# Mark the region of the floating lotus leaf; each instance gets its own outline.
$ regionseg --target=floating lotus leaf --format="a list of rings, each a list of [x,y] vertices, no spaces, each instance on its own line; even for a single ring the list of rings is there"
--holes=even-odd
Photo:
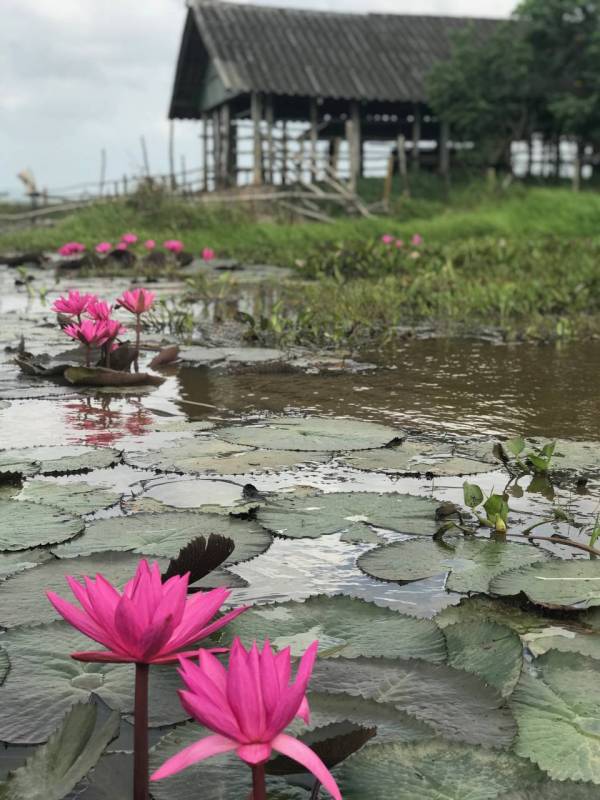
[[[223,439],[230,442],[269,449],[307,451],[318,451],[363,450],[383,446],[405,435],[403,431],[375,423],[345,418],[280,416],[270,418],[258,424],[239,425],[218,429],[218,435]]]
[[[70,598],[71,593],[65,578],[68,574],[76,577],[95,576],[99,571],[112,583],[120,588],[134,575],[139,561],[139,557],[129,553],[112,552],[93,555],[85,558],[52,560],[34,569],[25,570],[0,583],[0,625],[11,628],[21,625],[30,625],[59,619],[59,615],[48,601],[45,594],[48,589]],[[162,561],[161,568],[166,567],[166,562]]]
[[[600,784],[600,691],[599,687],[600,667],[599,661],[577,654],[551,651],[535,660],[533,665],[524,669],[510,702],[518,727],[518,736],[515,747],[516,752],[537,764],[554,780],[582,780]]]
[[[90,514],[118,503],[122,494],[113,490],[101,488],[82,482],[72,482],[64,484],[54,482],[38,480],[27,481],[17,500],[54,506],[70,513],[81,515]]]
[[[505,795],[503,794],[499,800],[595,800],[597,793],[596,787],[592,784],[575,783],[570,781],[553,781],[547,780],[533,786],[525,787]]]
[[[110,467],[117,463],[121,457],[119,451],[111,448],[80,446],[44,446],[38,447],[4,450],[0,450],[0,472],[20,473],[25,475],[42,474],[60,474],[72,472],[83,472]]]
[[[136,514],[124,517],[113,517],[93,522],[88,526],[84,535],[67,546],[54,548],[53,552],[62,559],[110,551],[128,551],[141,555],[170,558],[174,558],[185,545],[199,536],[206,536],[215,533],[231,538],[235,544],[234,552],[225,560],[224,565],[238,563],[254,557],[267,550],[272,541],[272,536],[252,520],[243,520],[224,515],[200,514],[189,512],[167,512],[162,514]],[[99,555],[96,562],[101,563],[107,557]],[[133,555],[128,559],[133,562]]]
[[[181,478],[175,479],[162,477],[146,482],[144,496],[162,503],[164,511],[175,508],[186,509],[198,509],[204,512],[245,514],[258,506],[257,502],[249,502],[244,496],[242,486],[230,481],[193,478]]]
[[[49,551],[42,548],[35,548],[35,549],[13,552],[8,552],[0,554],[0,582],[11,576],[27,569],[31,569],[47,561],[52,560],[53,556]]]
[[[166,779],[152,783],[152,795],[155,800],[199,800],[243,800],[248,797],[252,787],[251,771],[247,764],[232,753],[208,759]],[[160,766],[169,758],[191,744],[209,735],[209,731],[194,723],[187,723],[166,735],[150,752],[150,768],[151,772]],[[288,786],[282,777],[268,776],[268,800],[307,800],[306,793]]]
[[[0,648],[0,686],[4,683],[10,668],[10,661],[7,653],[4,649]]]
[[[435,616],[435,622],[443,629],[450,625],[468,622],[478,622],[485,619],[508,627],[520,635],[539,630],[549,625],[555,625],[556,621],[537,613],[527,612],[511,604],[498,602],[498,600],[490,597],[477,596],[462,599],[458,605],[447,607]]]
[[[335,772],[344,800],[364,800],[370,796],[380,800],[492,800],[503,797],[506,792],[532,786],[540,781],[540,773],[531,765],[509,753],[484,748],[451,743],[438,739],[419,743],[376,745],[366,747],[339,766]]]
[[[474,459],[458,454],[455,446],[405,441],[396,446],[362,451],[357,454],[343,457],[342,463],[361,470],[378,471],[411,475],[457,476],[488,472],[496,468],[498,464],[490,458],[486,461]]]
[[[25,550],[38,546],[59,543],[72,538],[83,531],[85,526],[83,520],[79,517],[72,516],[59,509],[28,502],[20,502],[13,500],[0,500],[0,550],[9,551]]]
[[[94,768],[79,785],[73,794],[73,798],[83,798],[83,800],[119,800],[133,797],[133,752],[109,752],[102,756]]]
[[[11,668],[4,683],[0,688],[0,740],[9,743],[32,744],[46,741],[61,719],[75,703],[88,701],[92,696],[97,696],[112,709],[125,713],[132,713],[134,704],[134,664],[103,664],[77,662],[70,657],[71,652],[98,647],[64,621],[43,625],[16,628],[3,634],[3,645],[9,654]],[[187,717],[178,702],[176,691],[181,682],[173,666],[154,667],[150,670],[150,692],[149,709],[151,726],[160,726],[182,721]]]
[[[330,658],[317,661],[311,682],[311,690],[336,694],[343,693],[390,704],[424,722],[445,738],[496,747],[509,747],[516,732],[514,721],[499,692],[476,676],[443,664],[435,664],[414,659],[407,660]]]
[[[19,375],[14,380],[0,386],[0,397],[4,400],[16,400],[39,399],[65,396],[74,394],[74,388],[53,384],[46,380],[26,379]]]
[[[232,475],[271,470],[279,470],[307,462],[323,463],[330,458],[330,454],[323,452],[303,452],[280,450],[258,450],[254,448],[228,442],[215,438],[209,439],[186,439],[176,445],[170,445],[161,449],[127,454],[125,461],[133,466],[168,472],[176,472],[184,474],[211,473]]]
[[[231,623],[224,631],[224,640],[229,642],[239,635],[248,646],[253,640],[268,638],[279,650],[291,644],[293,655],[300,655],[314,640],[319,640],[319,658],[343,656],[352,659],[360,656],[398,658],[418,658],[438,663],[445,661],[446,649],[443,634],[432,621],[412,617],[356,599],[343,596],[318,595],[301,602],[256,606]]]
[[[477,622],[470,622],[448,626],[444,631],[448,652],[448,663],[457,669],[461,669],[479,676],[485,681],[498,689],[504,697],[510,696],[519,678],[523,659],[523,649],[519,636],[506,626],[484,620]]]
[[[194,433],[210,430],[214,428],[215,424],[208,420],[204,420],[190,421],[186,419],[172,419],[160,417],[155,430],[162,432],[185,433],[196,434]]]
[[[114,711],[102,723],[97,720],[98,706],[92,703],[76,703],[62,721],[59,728],[53,732],[47,743],[39,747],[23,766],[12,772],[0,787],[0,800],[62,800],[96,764],[108,743],[118,735],[121,715]]]
[[[189,346],[180,349],[179,358],[183,362],[200,366],[225,366],[233,364],[237,365],[266,363],[280,361],[284,361],[286,357],[284,351],[276,349],[245,347],[213,347]]]
[[[366,525],[378,527],[412,535],[433,536],[438,526],[435,520],[436,503],[428,499],[395,493],[383,494],[356,492],[352,493],[309,494],[299,493],[281,496],[261,508],[258,515],[259,522],[269,530],[291,538],[315,538],[328,534],[346,532],[345,536],[362,542],[362,536],[371,533]]]
[[[552,441],[556,441],[556,447],[550,463],[550,471],[573,472],[586,475],[591,474],[596,474],[600,472],[600,448],[597,442],[590,441],[554,440],[528,439],[524,453],[528,452],[533,448],[540,448]]]
[[[570,561],[556,560],[549,560],[501,573],[490,582],[490,593],[502,596],[513,596],[524,595],[533,603],[550,607],[569,607],[586,608],[600,605],[600,561],[574,560]]]
[[[538,631],[533,631],[522,636],[523,643],[534,656],[539,656],[551,650],[555,650],[563,652],[572,652],[598,659],[600,659],[600,633],[583,627],[570,626],[568,622],[564,623],[560,620],[555,620],[553,625]]]
[[[430,539],[418,539],[381,546],[362,555],[358,560],[358,566],[366,573],[382,580],[405,582],[419,580],[450,571],[446,586],[448,590],[464,593],[487,591],[491,578],[516,566],[551,559],[548,554],[529,544],[516,544],[489,539],[469,538],[458,536],[438,541]]]

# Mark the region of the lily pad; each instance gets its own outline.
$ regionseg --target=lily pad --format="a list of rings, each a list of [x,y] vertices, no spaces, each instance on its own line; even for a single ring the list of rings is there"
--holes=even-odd
[[[245,347],[212,347],[191,346],[181,348],[179,353],[180,361],[197,366],[206,366],[249,365],[273,362],[284,361],[286,357],[284,351],[276,349]]]
[[[86,800],[117,800],[133,797],[133,753],[114,751],[103,755],[94,768],[84,779],[68,799],[82,798]]]
[[[67,546],[54,548],[53,552],[62,559],[70,559],[76,556],[85,556],[95,553],[99,554],[109,551],[127,551],[141,555],[170,558],[174,558],[184,546],[197,537],[216,533],[232,539],[236,545],[233,553],[225,560],[224,565],[233,564],[248,560],[267,550],[272,541],[272,536],[252,520],[243,520],[224,515],[200,514],[189,512],[167,512],[160,514],[137,514],[125,517],[114,517],[93,522],[88,526],[84,535]],[[99,555],[96,560],[100,565],[106,557]]]
[[[161,502],[164,511],[174,508],[185,509],[195,508],[204,512],[223,513],[247,513],[259,505],[255,502],[248,502],[244,495],[242,486],[231,481],[194,478],[180,478],[176,479],[163,477],[148,481],[145,485],[144,497]]]
[[[186,439],[177,444],[154,450],[127,454],[125,459],[128,464],[137,467],[184,474],[209,473],[232,475],[283,469],[307,462],[322,463],[330,459],[330,454],[322,452],[303,452],[280,450],[260,450],[242,445],[229,443],[212,437],[211,439]]]
[[[523,545],[492,540],[457,536],[438,541],[430,539],[416,539],[405,542],[397,542],[379,547],[364,554],[358,560],[358,565],[365,573],[382,580],[405,582],[419,580],[450,571],[446,586],[447,590],[464,593],[487,592],[490,581],[495,576],[517,566],[551,559],[548,554],[531,545]]]
[[[448,651],[448,663],[457,669],[462,669],[477,675],[499,690],[505,698],[510,695],[519,679],[523,657],[523,648],[518,635],[505,626],[486,620],[452,625],[444,630]]]
[[[118,735],[120,720],[118,712],[113,712],[102,722],[98,721],[98,706],[91,703],[78,703],[71,708],[57,730],[53,732],[47,743],[38,748],[24,766],[9,774],[8,778],[0,787],[0,800],[62,800],[95,765],[108,743]]]
[[[445,661],[446,649],[443,634],[433,622],[408,616],[350,597],[318,595],[303,601],[254,607],[228,625],[224,632],[225,641],[230,642],[238,635],[247,645],[256,639],[268,638],[278,649],[291,645],[293,655],[299,655],[315,640],[319,640],[319,658],[342,657],[353,659],[360,656],[398,658],[418,658],[437,663]]]
[[[395,493],[383,494],[360,492],[347,493],[311,494],[299,493],[284,495],[261,507],[258,516],[260,523],[269,530],[289,538],[316,538],[323,535],[345,532],[341,539],[345,541],[362,541],[370,526],[386,529],[409,535],[433,536],[438,526],[435,520],[436,503],[428,499]]]
[[[316,451],[363,450],[383,446],[405,435],[403,431],[376,423],[362,421],[348,418],[279,416],[267,419],[259,424],[233,426],[219,429],[218,434],[220,438],[230,442],[269,449],[307,451]]]
[[[140,558],[130,553],[104,553],[74,560],[70,559],[55,559],[34,569],[25,570],[0,583],[0,626],[11,628],[21,625],[30,625],[59,619],[59,615],[48,601],[45,594],[47,590],[52,590],[65,597],[70,597],[71,593],[65,578],[69,575],[76,577],[93,576],[100,572],[112,583],[120,587],[134,575]],[[162,562],[161,568],[166,567],[166,562]]]
[[[570,781],[553,781],[547,780],[533,786],[525,787],[505,795],[503,794],[499,800],[594,800],[597,793],[596,787],[592,784],[575,783]]]
[[[79,446],[43,446],[38,447],[4,450],[0,450],[0,472],[19,473],[30,476],[36,474],[64,474],[72,472],[85,472],[97,469],[107,468],[116,464],[120,458],[120,451],[110,448]]]
[[[459,476],[492,471],[498,466],[491,458],[486,461],[469,458],[456,452],[456,446],[404,441],[396,446],[363,451],[357,454],[343,457],[342,463],[359,470],[378,471],[410,475]]]
[[[9,551],[26,550],[33,547],[63,542],[76,536],[84,530],[85,524],[81,518],[70,515],[59,509],[28,502],[20,502],[13,500],[0,500],[0,550]]]
[[[22,744],[32,744],[46,741],[63,715],[76,703],[88,701],[92,696],[98,697],[112,709],[125,713],[132,713],[134,704],[134,664],[106,664],[77,662],[70,657],[70,652],[97,648],[96,644],[64,622],[60,621],[44,625],[17,628],[3,634],[3,645],[9,654],[11,668],[0,692],[0,741]],[[168,666],[150,669],[150,692],[149,709],[151,726],[160,726],[183,721],[187,717],[178,702],[176,690],[181,685],[175,668]]]
[[[494,800],[507,792],[534,785],[540,781],[540,774],[533,766],[509,753],[437,740],[405,745],[393,744],[366,747],[338,767],[335,772],[344,800],[361,800],[372,795],[379,800],[468,800]]]
[[[587,608],[600,605],[600,565],[599,561],[575,560],[570,561],[556,560],[549,560],[505,572],[494,578],[489,585],[491,593],[502,596],[526,596],[532,603],[553,608]]]
[[[318,659],[310,685],[314,691],[336,694],[342,693],[391,704],[430,726],[440,735],[448,739],[501,748],[510,746],[516,731],[515,723],[499,692],[479,678],[462,670],[458,670],[444,664],[434,664],[421,660],[351,659]]]
[[[8,674],[10,667],[10,661],[7,652],[2,648],[0,648],[0,686],[3,684]]]
[[[515,747],[517,754],[532,760],[554,780],[582,780],[600,784],[600,745],[599,732],[600,706],[600,665],[597,661],[578,654],[551,651],[536,660],[531,667],[525,668],[510,702],[518,727],[518,736]]]
[[[512,604],[499,602],[496,598],[477,596],[460,599],[460,604],[444,608],[435,618],[436,623],[443,629],[456,623],[479,622],[484,619],[506,626],[520,635],[533,631],[542,629],[546,626],[555,624],[555,620],[548,618],[539,613],[534,613],[522,610]]]
[[[193,434],[204,431],[211,430],[215,427],[215,423],[208,420],[204,420],[190,421],[186,419],[182,419],[178,418],[174,419],[159,417],[157,423],[155,430],[160,432],[181,433]]]
[[[25,570],[30,569],[53,559],[52,555],[48,550],[41,548],[36,548],[28,550],[0,553],[0,581]]]
[[[550,472],[571,472],[583,475],[600,474],[600,448],[597,442],[589,441],[576,441],[560,439],[556,440],[556,446],[550,462]],[[533,447],[537,449],[551,443],[550,440],[532,439],[527,441],[524,452],[527,453]]]
[[[53,506],[73,514],[83,515],[92,513],[111,506],[119,502],[121,494],[113,490],[100,488],[83,482],[74,482],[63,484],[47,481],[33,480],[27,482],[17,498],[20,501],[25,501]]]
[[[0,400],[0,411],[3,410],[7,409],[11,405],[10,402],[2,400]]]

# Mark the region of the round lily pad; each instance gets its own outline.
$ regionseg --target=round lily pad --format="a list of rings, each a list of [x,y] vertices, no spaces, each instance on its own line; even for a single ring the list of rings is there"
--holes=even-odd
[[[199,536],[208,537],[212,532],[234,540],[235,548],[230,556],[222,563],[226,565],[248,560],[267,550],[272,541],[271,535],[252,520],[244,520],[225,515],[201,514],[189,512],[167,512],[160,514],[136,514],[124,517],[112,517],[91,523],[83,536],[69,545],[54,548],[53,553],[63,559],[70,559],[76,556],[85,556],[95,553],[101,554],[107,551],[124,551],[147,556],[174,558],[184,546]],[[107,557],[99,555],[98,562]]]
[[[133,712],[134,688],[134,664],[106,664],[77,662],[70,657],[70,653],[88,649],[98,649],[98,645],[64,622],[60,621],[48,624],[16,628],[3,634],[2,641],[10,659],[11,668],[4,683],[0,688],[0,741],[23,744],[44,742],[74,703],[86,701],[96,695],[112,709],[125,713]],[[187,717],[178,701],[176,690],[181,684],[174,666],[159,667],[153,666],[150,672],[150,692],[149,709],[151,726],[160,726],[182,721]]]
[[[209,439],[190,439],[156,450],[126,454],[125,461],[133,466],[168,472],[175,472],[184,474],[211,473],[229,475],[285,469],[306,462],[322,463],[330,458],[330,454],[325,452],[304,452],[280,450],[258,450],[254,448],[228,442],[215,438]]]
[[[45,480],[32,480],[27,482],[17,498],[18,500],[54,506],[70,513],[82,515],[89,514],[114,505],[119,502],[122,494],[113,490],[105,489],[82,482],[58,483]]]
[[[317,659],[311,682],[312,691],[337,694],[342,693],[388,703],[429,725],[440,735],[448,739],[500,748],[510,746],[516,731],[515,723],[500,693],[477,676],[444,664],[436,664],[416,659],[403,660],[399,659],[391,660],[379,658],[333,659]]]
[[[248,511],[248,501],[244,498],[242,486],[231,481],[193,478],[180,478],[176,479],[163,477],[152,480],[145,484],[144,497],[158,501],[165,506],[184,509],[192,508],[218,512],[222,510],[239,511]]]
[[[120,452],[111,448],[80,446],[44,446],[38,447],[4,450],[0,450],[0,472],[19,473],[26,475],[43,474],[60,474],[72,472],[83,472],[110,467],[117,463],[120,458]]]
[[[578,654],[551,651],[537,659],[531,667],[524,670],[510,702],[518,727],[518,736],[515,749],[518,754],[530,759],[555,780],[591,781],[595,784],[600,784],[600,741],[599,737],[600,701],[600,665],[598,661]]]
[[[569,607],[582,609],[600,605],[600,562],[593,560],[579,560],[566,561],[553,559],[511,570],[498,575],[490,583],[490,593],[502,596],[513,596],[524,595],[532,602],[539,605],[558,608]]]
[[[59,509],[28,502],[20,502],[13,500],[0,500],[0,550],[9,551],[25,550],[42,545],[59,543],[74,537],[83,531],[85,526],[83,520],[79,517],[72,516]]]
[[[224,632],[225,641],[231,642],[238,635],[248,646],[256,639],[268,638],[278,650],[291,645],[293,655],[300,655],[313,641],[319,640],[319,658],[336,657],[355,658],[362,656],[396,658],[418,658],[437,663],[445,661],[446,648],[443,634],[434,622],[409,616],[357,599],[341,596],[318,595],[301,602],[256,606],[231,623]]]
[[[75,577],[94,576],[99,572],[112,583],[120,587],[134,575],[140,558],[130,553],[118,553],[114,552],[94,555],[84,558],[59,560],[55,559],[33,569],[26,570],[11,577],[0,583],[0,625],[7,628],[12,628],[19,625],[30,625],[59,619],[59,615],[46,598],[46,591],[51,590],[65,597],[72,597],[66,579],[67,574]],[[161,568],[166,567],[166,562],[162,561]]]
[[[464,593],[477,592],[487,592],[490,581],[493,577],[513,567],[549,559],[549,555],[533,546],[516,544],[489,539],[469,538],[457,536],[438,541],[431,539],[416,539],[405,542],[397,542],[370,550],[358,559],[358,566],[369,575],[382,580],[405,582],[419,580],[450,571],[446,586],[447,590]]]
[[[405,441],[396,446],[362,451],[356,454],[343,457],[342,463],[361,470],[385,472],[412,475],[457,476],[488,472],[498,467],[494,460],[478,460],[458,454],[455,446]]]
[[[531,764],[509,753],[447,742],[437,739],[413,744],[391,744],[365,747],[338,767],[335,773],[344,800],[360,800],[372,796],[380,800],[468,800],[492,800],[503,796],[506,792],[532,786],[540,781],[540,774]]]
[[[325,417],[305,417],[281,416],[267,419],[259,424],[233,426],[219,429],[218,434],[220,438],[230,442],[270,449],[306,451],[318,451],[363,450],[383,446],[405,435],[403,431],[375,423],[345,418]]]
[[[300,492],[282,496],[268,503],[259,510],[258,520],[267,529],[289,538],[316,538],[326,534],[342,533],[345,541],[361,541],[369,532],[367,525],[412,535],[433,536],[438,526],[435,520],[436,503],[428,499],[395,493],[383,494],[360,492],[351,493],[307,494]]]
[[[281,361],[285,361],[285,353],[281,350],[267,348],[245,347],[213,347],[189,346],[180,349],[179,356],[182,362],[202,366],[225,366],[234,364],[239,365],[249,365]]]
[[[33,568],[48,561],[53,559],[52,555],[47,549],[39,548],[26,550],[0,553],[0,581],[25,570]]]

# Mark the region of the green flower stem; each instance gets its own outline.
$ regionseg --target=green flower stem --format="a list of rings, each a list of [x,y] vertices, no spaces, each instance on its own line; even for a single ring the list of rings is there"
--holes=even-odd
[[[149,794],[149,770],[148,747],[148,698],[149,664],[136,663],[135,684],[134,729],[134,783],[133,800],[148,800]]]

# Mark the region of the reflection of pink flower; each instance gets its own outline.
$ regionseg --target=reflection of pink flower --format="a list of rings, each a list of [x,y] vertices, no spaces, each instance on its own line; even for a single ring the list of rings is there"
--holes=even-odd
[[[68,242],[60,247],[58,250],[58,253],[63,256],[68,256],[77,254],[85,252],[86,248],[84,244],[77,242]]]
[[[202,252],[202,257],[204,261],[209,261],[213,260],[216,256],[215,252],[213,249],[209,248],[204,248]]]
[[[153,239],[149,239],[144,242],[144,246],[147,250],[151,251],[152,250],[156,247],[156,243]]]
[[[184,576],[176,575],[163,583],[157,562],[151,566],[144,560],[140,560],[135,576],[124,587],[122,594],[99,573],[94,580],[86,577],[84,585],[72,577],[67,577],[67,581],[81,608],[65,600],[53,592],[47,592],[48,599],[60,614],[74,627],[108,649],[103,651],[79,652],[71,655],[78,660],[96,662],[166,663],[176,660],[181,649],[209,636],[223,627],[247,608],[243,607],[232,610],[217,619],[213,619],[231,592],[223,587],[187,596],[189,573]]]
[[[121,238],[121,242],[125,243],[126,245],[135,244],[138,240],[138,236],[132,233],[125,233]]]
[[[184,246],[182,241],[172,239],[174,240],[166,240],[163,245],[165,248],[167,250],[174,253],[178,253],[182,251]]]
[[[411,244],[414,246],[419,246],[424,243],[422,242],[424,241],[422,236],[418,234],[414,234],[414,235],[411,240]]]
[[[63,330],[66,335],[83,343],[88,347],[98,347],[102,345],[107,341],[108,337],[106,329],[106,323],[102,321],[84,320],[82,322],[66,326]]]
[[[93,319],[98,321],[111,319],[110,318],[112,311],[112,306],[105,302],[94,298],[87,306],[85,310],[88,315]]]
[[[116,245],[115,249],[117,250],[124,251],[128,249],[128,243],[121,241]]]
[[[395,246],[399,249],[402,249],[404,246],[404,241],[400,239],[396,240]]]
[[[110,252],[112,249],[112,244],[109,242],[101,242],[96,245],[95,250],[98,254],[104,254]]]
[[[255,642],[249,652],[236,637],[231,648],[228,669],[211,653],[200,651],[198,665],[180,657],[179,671],[186,688],[178,692],[185,711],[214,733],[185,748],[167,760],[151,777],[153,781],[162,779],[215,755],[235,751],[238,757],[253,767],[266,762],[274,750],[290,758],[309,770],[336,800],[343,800],[335,780],[321,760],[307,745],[283,732],[297,715],[308,721],[307,689],[316,656],[317,641],[311,645],[301,659],[295,681],[291,681],[292,668],[289,648],[275,655],[267,641],[261,652]]]
[[[118,299],[117,303],[124,308],[134,314],[139,315],[147,311],[153,304],[155,297],[155,293],[142,288],[129,291],[125,291],[122,296]]]
[[[386,245],[390,245],[394,242],[394,238],[391,234],[386,234],[381,237],[381,242]]]
[[[76,290],[71,290],[66,297],[62,296],[55,301],[52,307],[52,311],[69,315],[80,316],[83,312],[87,310],[90,304],[98,300],[93,294],[86,294],[82,295]]]

